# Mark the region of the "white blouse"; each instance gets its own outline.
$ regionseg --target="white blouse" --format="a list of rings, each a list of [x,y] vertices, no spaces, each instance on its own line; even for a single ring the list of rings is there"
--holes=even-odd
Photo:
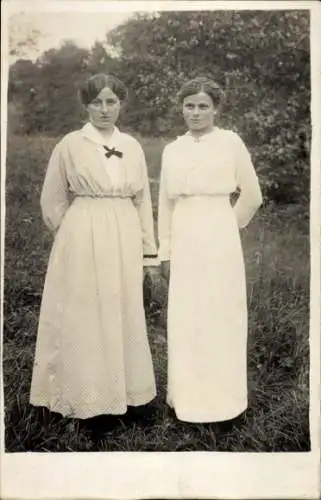
[[[115,127],[113,134],[106,140],[92,124],[88,123],[81,129],[67,134],[56,146],[53,151],[48,165],[41,196],[41,206],[43,218],[48,227],[54,231],[58,228],[69,206],[71,196],[114,197],[130,197],[137,209],[141,225],[144,256],[157,255],[157,249],[154,234],[154,228],[151,199],[147,169],[143,149],[137,140],[131,136],[121,132]],[[123,153],[122,159],[114,155],[106,159],[104,146],[114,149]],[[158,265],[160,261],[156,258],[144,257],[144,265]]]
[[[257,176],[248,150],[239,135],[232,131],[215,127],[211,132],[198,138],[193,137],[189,131],[165,147],[163,152],[159,200],[158,223],[159,255],[161,260],[168,260],[170,256],[171,222],[172,212],[176,201],[180,196],[211,195],[224,195],[228,196],[239,188],[241,194],[233,208],[240,228],[244,228],[250,221],[259,207],[262,203],[262,195]]]

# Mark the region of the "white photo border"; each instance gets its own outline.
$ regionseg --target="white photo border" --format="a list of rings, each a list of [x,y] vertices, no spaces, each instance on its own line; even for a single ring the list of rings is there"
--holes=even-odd
[[[1,299],[3,299],[5,191],[6,132],[8,69],[8,13],[33,11],[50,12],[64,11],[85,12],[184,10],[294,10],[309,9],[311,17],[311,86],[312,90],[311,107],[312,132],[311,165],[310,243],[311,253],[310,334],[310,418],[311,452],[295,453],[182,452],[178,453],[148,452],[29,453],[4,453],[4,425],[1,426],[1,455],[0,459],[1,475],[0,497],[4,500],[15,499],[105,499],[218,498],[226,499],[239,498],[253,499],[286,498],[321,498],[320,485],[320,331],[321,225],[321,146],[321,46],[319,42],[319,29],[321,25],[321,9],[318,1],[187,1],[120,1],[116,2],[89,0],[21,1],[9,0],[2,2],[1,69],[1,254]],[[1,389],[1,424],[4,424],[4,397]],[[3,374],[1,369],[1,388],[3,390]],[[1,341],[3,333],[3,324],[1,324]]]

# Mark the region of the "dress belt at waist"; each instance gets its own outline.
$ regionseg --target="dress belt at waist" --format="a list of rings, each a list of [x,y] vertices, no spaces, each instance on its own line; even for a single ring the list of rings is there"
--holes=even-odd
[[[135,196],[132,194],[121,194],[117,193],[113,194],[98,194],[94,193],[96,194],[75,194],[73,195],[77,198],[89,198],[94,199],[113,198],[132,198]]]

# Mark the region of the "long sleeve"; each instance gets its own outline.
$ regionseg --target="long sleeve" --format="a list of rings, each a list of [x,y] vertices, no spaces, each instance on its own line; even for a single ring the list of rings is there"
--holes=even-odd
[[[241,138],[237,135],[237,141],[235,157],[236,157],[236,177],[237,185],[240,190],[240,195],[234,207],[236,217],[239,227],[243,228],[247,226],[261,205],[263,201],[262,195],[258,179],[251,158],[250,154]]]
[[[42,212],[43,219],[46,225],[53,231],[57,230],[69,206],[68,189],[68,184],[59,143],[54,149],[50,158],[47,169],[42,190],[40,203]]]
[[[167,155],[165,149],[163,153],[162,162],[159,191],[158,214],[158,228],[159,250],[159,256],[161,261],[170,260],[171,236],[172,214],[174,206],[175,201],[168,197],[166,173],[167,165],[166,159]]]
[[[142,149],[140,151],[140,161],[142,169],[143,181],[143,189],[139,196],[135,200],[142,231],[143,245],[143,262],[144,266],[158,266],[159,262],[156,243],[155,239],[154,224],[152,205],[149,181],[144,153]]]

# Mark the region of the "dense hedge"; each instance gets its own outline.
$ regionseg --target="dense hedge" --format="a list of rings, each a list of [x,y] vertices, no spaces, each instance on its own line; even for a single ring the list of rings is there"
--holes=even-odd
[[[99,42],[90,50],[81,49],[71,42],[65,43],[61,48],[47,51],[35,62],[19,60],[10,69],[9,99],[14,105],[16,116],[14,132],[58,135],[78,126],[85,117],[77,99],[77,86],[83,78],[98,71],[115,72],[130,87],[130,97],[121,119],[122,125],[143,135],[174,136],[182,132],[183,124],[175,97],[181,83],[187,78],[200,74],[212,76],[225,89],[226,99],[219,118],[219,125],[238,131],[249,146],[266,196],[276,201],[289,203],[296,202],[309,206],[310,98],[309,11],[272,11],[163,12],[159,14],[137,15],[108,34],[108,41],[117,57],[107,53]]]

